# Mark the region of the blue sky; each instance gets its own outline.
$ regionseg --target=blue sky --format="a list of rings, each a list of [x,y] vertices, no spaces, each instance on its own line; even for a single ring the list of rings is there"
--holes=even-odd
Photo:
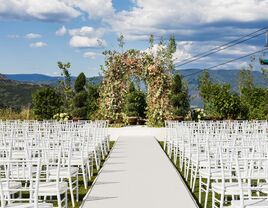
[[[116,38],[122,33],[126,39],[126,48],[134,48],[144,50],[148,47],[148,38],[151,33],[157,38],[162,37],[167,40],[171,34],[176,36],[178,48],[174,56],[177,62],[184,59],[217,46],[268,25],[268,0],[179,0],[75,0],[0,0],[0,73],[41,73],[51,75],[58,75],[57,61],[72,62],[71,74],[76,75],[83,71],[88,76],[95,76],[100,72],[99,65],[104,63],[104,58],[101,54],[104,49],[117,49]],[[264,36],[260,36],[254,40],[185,66],[182,68],[205,68],[261,49],[264,44]],[[248,58],[225,66],[226,69],[239,69],[247,64]]]

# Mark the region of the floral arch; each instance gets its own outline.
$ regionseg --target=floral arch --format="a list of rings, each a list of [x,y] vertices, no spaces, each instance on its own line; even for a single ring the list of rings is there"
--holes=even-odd
[[[154,126],[161,126],[164,124],[164,120],[171,116],[171,108],[169,96],[170,92],[170,88],[172,81],[172,71],[173,65],[172,58],[172,54],[174,50],[170,50],[170,47],[161,44],[156,46],[151,46],[148,51],[129,50],[124,52],[110,51],[103,52],[106,57],[105,65],[107,66],[103,69],[103,74],[104,78],[100,90],[99,109],[98,114],[103,118],[116,121],[117,120],[122,120],[124,116],[123,109],[124,109],[125,99],[129,86],[129,81],[131,76],[136,76],[145,81],[148,90],[147,95],[147,118],[148,120],[147,125]]]

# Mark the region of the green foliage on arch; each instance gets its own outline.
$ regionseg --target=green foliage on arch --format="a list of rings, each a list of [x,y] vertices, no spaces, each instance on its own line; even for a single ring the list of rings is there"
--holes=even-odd
[[[147,117],[148,121],[147,124],[151,126],[161,126],[164,124],[164,120],[171,116],[171,109],[172,109],[169,96],[172,82],[172,71],[174,67],[172,58],[173,54],[176,50],[176,45],[174,37],[171,37],[169,42],[165,44],[161,42],[157,45],[154,44],[153,37],[150,38],[150,45],[149,49],[145,51],[135,50],[134,49],[123,51],[124,42],[121,36],[120,41],[121,52],[115,51],[105,51],[104,54],[106,58],[105,63],[105,67],[102,67],[104,79],[100,88],[100,96],[98,104],[99,108],[97,113],[103,118],[115,121],[123,120],[124,114],[125,99],[129,88],[129,80],[131,76],[137,76],[146,82],[148,91],[146,101],[147,99]]]

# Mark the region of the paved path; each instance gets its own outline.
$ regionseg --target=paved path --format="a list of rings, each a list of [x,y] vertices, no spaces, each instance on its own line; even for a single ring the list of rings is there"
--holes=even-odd
[[[83,203],[82,208],[192,208],[197,207],[179,175],[167,157],[154,137],[120,137],[97,179],[94,185]]]

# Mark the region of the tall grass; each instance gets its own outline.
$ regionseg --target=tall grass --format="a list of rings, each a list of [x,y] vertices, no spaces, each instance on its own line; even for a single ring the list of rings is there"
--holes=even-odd
[[[28,107],[24,107],[20,110],[15,110],[11,108],[6,108],[0,109],[0,120],[33,120],[35,117],[33,111]]]

